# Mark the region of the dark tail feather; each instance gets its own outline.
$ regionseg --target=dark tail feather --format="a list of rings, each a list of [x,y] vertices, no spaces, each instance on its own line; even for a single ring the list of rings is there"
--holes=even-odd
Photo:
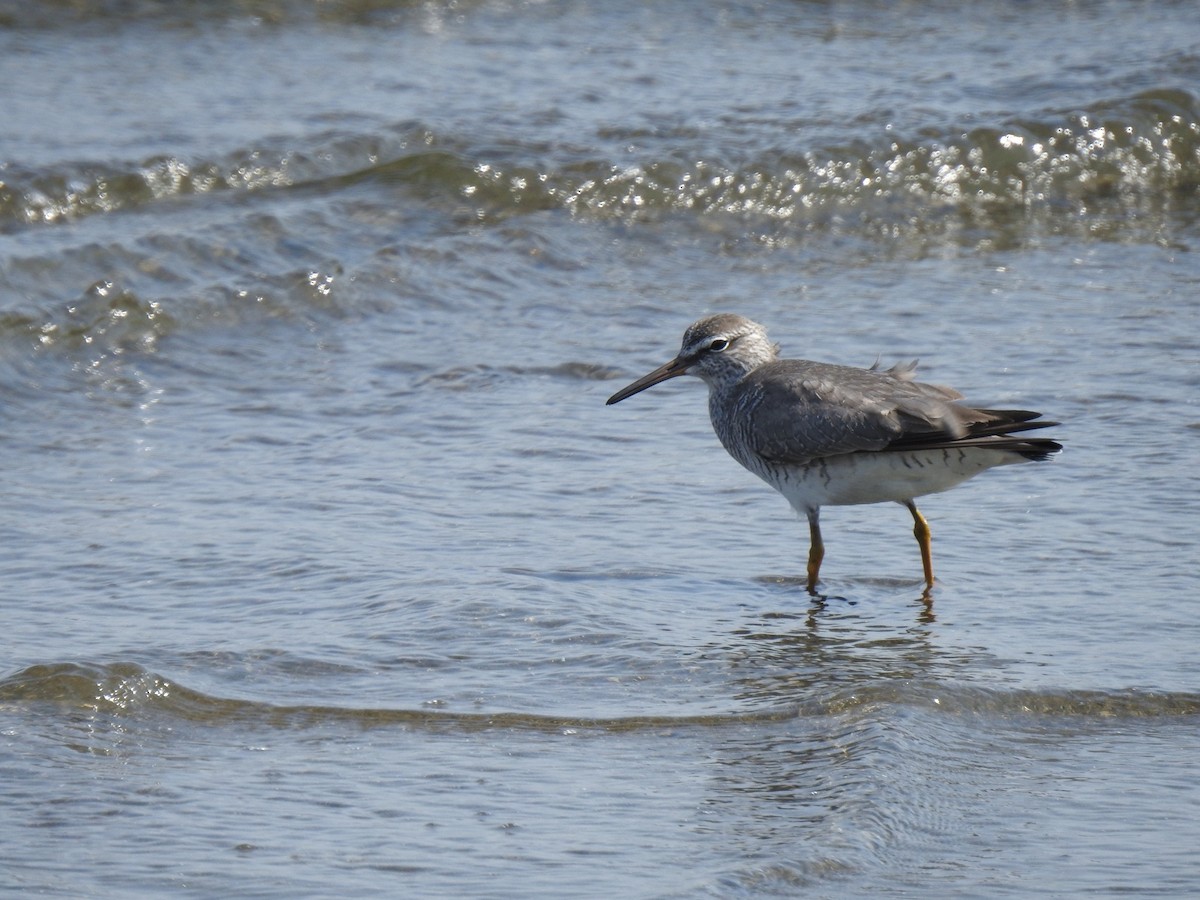
[[[1057,421],[1040,420],[1041,413],[1025,410],[978,410],[992,419],[969,427],[965,441],[977,437],[990,437],[993,448],[998,445],[1003,449],[1010,449],[1033,461],[1044,461],[1063,449],[1061,444],[1053,440],[1044,438],[1019,438],[1004,440],[1009,435],[1060,425]]]
[[[1015,452],[1032,461],[1043,461],[1064,449],[1060,443],[1046,438],[1034,438],[1008,437],[1003,434],[987,434],[977,435],[973,434],[957,439],[945,437],[935,440],[907,440],[894,442],[888,445],[887,450],[945,449],[950,450],[976,447],[994,450],[1005,450]]]
[[[1034,422],[1026,420],[1014,422],[997,421],[985,422],[968,426],[966,437],[973,437],[991,435],[1007,435],[1056,426],[1061,423],[1054,421],[1038,421]]]
[[[982,421],[968,425],[968,431],[973,435],[979,433],[1013,433],[1060,425],[1058,421],[1040,420],[1042,413],[1025,410],[1001,410],[979,409],[974,411],[983,417]]]
[[[1036,411],[1022,410],[1010,410],[978,409],[974,411],[996,420],[1011,423],[1015,423],[1024,422],[1040,418],[1042,414]]]
[[[1056,426],[1059,422],[1039,420],[1040,413],[1024,410],[981,410],[972,411],[980,415],[980,420],[966,425],[966,433],[957,438],[941,431],[910,433],[889,444],[888,449],[952,449],[970,447],[979,447],[1016,452],[1030,460],[1043,461],[1062,450],[1062,444],[1047,438],[1015,437],[1023,432]]]
[[[1019,445],[1011,448],[1026,458],[1035,461],[1045,461],[1062,450],[1062,444],[1049,439],[1039,438],[1012,442]]]

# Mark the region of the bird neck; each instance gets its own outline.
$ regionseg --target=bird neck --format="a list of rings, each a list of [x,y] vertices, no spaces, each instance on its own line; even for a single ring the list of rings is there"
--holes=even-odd
[[[700,373],[700,377],[706,382],[710,391],[710,397],[717,398],[728,394],[747,375],[757,367],[740,364],[742,361],[731,358],[721,361],[725,364],[718,367],[709,365],[706,370]]]

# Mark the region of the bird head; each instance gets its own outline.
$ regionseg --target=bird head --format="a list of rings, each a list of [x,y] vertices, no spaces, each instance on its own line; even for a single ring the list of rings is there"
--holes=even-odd
[[[692,375],[702,378],[712,388],[734,383],[758,367],[777,358],[779,347],[769,341],[764,327],[736,314],[719,314],[694,322],[685,332],[679,352],[675,358],[617,392],[607,400],[607,405],[614,404],[663,381],[682,375]]]

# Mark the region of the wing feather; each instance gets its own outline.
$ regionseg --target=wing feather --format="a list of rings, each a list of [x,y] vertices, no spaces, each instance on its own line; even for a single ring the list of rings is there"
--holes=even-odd
[[[745,434],[754,453],[771,462],[800,465],[819,458],[859,451],[879,451],[906,439],[940,436],[950,441],[965,436],[971,425],[989,419],[986,413],[954,403],[962,396],[954,389],[921,383],[914,380],[915,363],[883,370],[877,366],[866,369],[795,360],[781,360],[761,366],[744,379],[733,404],[745,418]]]

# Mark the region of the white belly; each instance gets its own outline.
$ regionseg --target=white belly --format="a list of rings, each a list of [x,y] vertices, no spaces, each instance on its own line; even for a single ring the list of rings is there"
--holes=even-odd
[[[904,502],[923,495],[947,490],[985,470],[996,466],[1026,461],[1019,453],[974,447],[965,449],[855,453],[821,459],[804,466],[782,467],[753,471],[782,493],[799,513],[825,505],[855,505],[891,501]]]

